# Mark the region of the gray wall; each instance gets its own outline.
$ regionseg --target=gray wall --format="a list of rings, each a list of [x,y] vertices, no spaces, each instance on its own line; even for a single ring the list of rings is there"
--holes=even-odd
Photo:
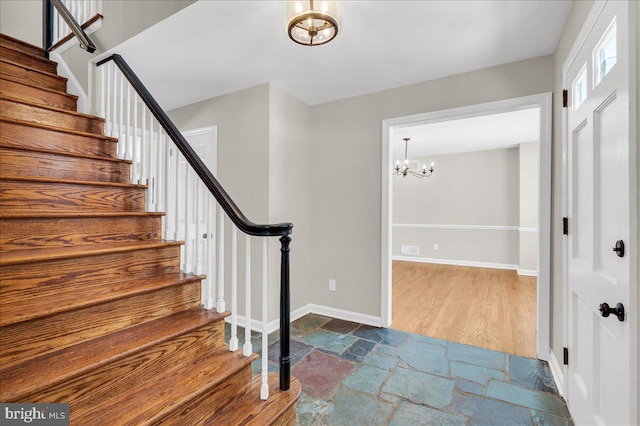
[[[519,226],[521,229],[519,233],[519,269],[523,270],[532,271],[537,270],[538,254],[538,233],[528,231],[538,227],[538,160],[539,146],[538,142],[520,144],[518,151],[519,151]]]
[[[37,46],[42,46],[42,0],[0,0],[0,32],[13,37],[27,42]]]
[[[380,317],[381,189],[381,122],[385,119],[547,92],[553,89],[553,56],[546,56],[480,70],[376,93],[318,105],[313,108],[313,142],[311,148],[312,237],[313,257],[311,276],[311,299],[318,304]],[[337,279],[337,292],[328,292],[328,278]]]
[[[86,93],[88,89],[88,71],[87,62],[96,56],[111,49],[129,38],[161,21],[193,3],[196,0],[171,0],[157,1],[152,3],[147,0],[104,0],[102,4],[102,13],[104,17],[101,28],[90,36],[98,49],[92,55],[76,46],[64,52],[62,57],[80,83]],[[0,0],[0,32],[40,46],[42,45],[42,0]]]
[[[423,179],[393,176],[393,224],[508,226],[519,227],[519,148],[511,148],[442,155],[414,159],[425,165],[435,160],[436,170],[431,177]],[[519,261],[518,254],[518,230],[432,229],[393,227],[392,256],[401,256],[400,245],[418,245],[420,249],[419,257],[426,258],[517,265]],[[438,251],[433,247],[438,243]]]

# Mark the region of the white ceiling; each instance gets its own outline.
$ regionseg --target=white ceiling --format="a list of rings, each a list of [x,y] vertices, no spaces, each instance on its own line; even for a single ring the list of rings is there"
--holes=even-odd
[[[264,83],[270,82],[311,105],[378,91],[547,54],[554,51],[572,4],[572,0],[424,1],[340,0],[341,26],[337,38],[326,45],[311,47],[297,45],[288,38],[285,28],[285,1],[210,1],[200,0],[113,49],[124,57],[164,108],[171,109]]]
[[[408,152],[409,159],[433,155],[437,155],[488,150],[514,147],[522,143],[535,142],[539,140],[539,108],[529,109],[442,122],[413,125],[409,127],[391,128],[391,139],[394,161],[404,157],[404,151],[405,143],[403,138],[409,137]]]

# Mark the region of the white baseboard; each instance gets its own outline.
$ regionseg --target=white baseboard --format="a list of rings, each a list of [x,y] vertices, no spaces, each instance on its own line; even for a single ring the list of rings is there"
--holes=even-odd
[[[292,322],[310,313],[322,315],[330,317],[359,323],[379,327],[381,323],[381,318],[373,316],[353,312],[315,304],[307,304],[291,312],[290,319]],[[268,323],[267,328],[269,334],[279,329],[279,317]],[[251,319],[251,330],[262,332],[262,321]],[[237,324],[243,328],[246,324],[245,316],[237,315]],[[231,323],[231,316],[225,317],[225,322]]]
[[[517,272],[518,275],[527,276],[532,276],[537,277],[538,273],[537,270],[530,270],[522,269],[518,269]]]
[[[413,262],[428,263],[452,265],[463,266],[478,267],[498,269],[518,270],[518,265],[512,264],[507,264],[484,262],[445,259],[416,257],[410,256],[392,256],[392,260],[408,261]]]
[[[561,367],[555,354],[551,350],[549,353],[548,361],[550,369],[557,386],[559,394],[564,397],[566,396],[565,391],[563,368]]]

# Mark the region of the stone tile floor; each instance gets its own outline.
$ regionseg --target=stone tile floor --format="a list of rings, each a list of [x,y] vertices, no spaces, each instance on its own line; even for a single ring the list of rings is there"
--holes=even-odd
[[[424,425],[573,425],[564,400],[559,396],[548,366],[545,362],[389,329],[377,328],[318,315],[310,314],[292,323],[291,336],[292,373],[302,382],[302,393],[298,404],[297,425],[394,425],[401,426]],[[269,370],[278,371],[279,337],[277,332],[269,335]],[[259,353],[261,346],[259,333],[252,333],[253,351]],[[244,341],[244,332],[240,327],[238,332],[240,347]],[[254,372],[260,372],[260,359],[253,364]],[[227,324],[226,339],[228,343],[229,329]]]

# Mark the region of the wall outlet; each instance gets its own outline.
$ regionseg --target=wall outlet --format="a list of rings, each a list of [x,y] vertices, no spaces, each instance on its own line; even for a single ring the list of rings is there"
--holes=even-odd
[[[439,250],[439,246],[436,242],[436,244],[434,244],[434,250],[437,251]]]
[[[401,254],[411,255],[415,255],[415,256],[419,255],[419,246],[413,246],[401,245]]]
[[[334,279],[329,279],[329,290],[332,291],[336,291],[336,280]]]

